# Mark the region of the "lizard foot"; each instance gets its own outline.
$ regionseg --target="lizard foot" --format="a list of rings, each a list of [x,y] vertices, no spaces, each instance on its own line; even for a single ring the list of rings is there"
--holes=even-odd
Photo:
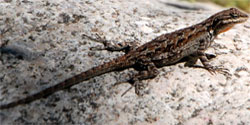
[[[114,85],[115,86],[125,83],[129,83],[131,86],[124,92],[123,92],[121,96],[123,96],[134,87],[135,87],[135,91],[136,95],[141,96],[142,96],[146,93],[148,93],[147,89],[145,88],[147,88],[147,84],[143,83],[141,82],[143,81],[138,81],[130,80],[126,82],[119,82]]]
[[[100,35],[96,34],[96,38],[91,37],[87,35],[83,34],[82,36],[99,43],[101,43],[105,46],[101,46],[91,47],[90,50],[105,50],[113,52],[114,51],[125,51],[123,52],[127,53],[132,50],[133,50],[139,46],[139,43],[137,42],[121,42],[109,40],[106,40],[105,36],[103,39]]]
[[[148,85],[149,84],[143,83],[141,82],[143,81],[136,81],[134,85],[135,89],[135,92],[138,96],[142,96],[146,94],[147,93],[148,93],[147,89],[146,89]]]
[[[220,73],[228,77],[232,75],[230,74],[228,69],[221,66],[211,66],[209,67],[203,67],[207,70],[208,70],[210,74],[215,75],[216,73]]]
[[[220,73],[227,77],[227,78],[231,78],[232,75],[230,74],[228,69],[221,66],[208,66],[206,67],[198,65],[193,65],[190,67],[197,68],[202,68],[207,70],[210,74],[215,75],[216,73]]]

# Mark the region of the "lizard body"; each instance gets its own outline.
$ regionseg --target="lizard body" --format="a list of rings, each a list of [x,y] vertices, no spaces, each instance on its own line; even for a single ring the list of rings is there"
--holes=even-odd
[[[212,72],[219,71],[220,69],[216,67],[212,66],[208,63],[208,55],[204,52],[211,44],[217,35],[230,29],[236,24],[244,22],[247,20],[248,16],[235,8],[231,8],[226,10],[219,12],[213,15],[207,19],[195,25],[169,33],[164,34],[157,37],[151,41],[137,48],[129,50],[126,54],[111,61],[90,69],[77,75],[67,79],[57,84],[32,95],[26,97],[16,101],[11,102],[7,104],[0,105],[0,109],[4,109],[14,107],[21,104],[26,104],[44,97],[46,97],[58,91],[68,88],[81,82],[100,75],[110,72],[119,70],[123,70],[129,68],[133,68],[140,72],[132,78],[129,82],[135,87],[135,92],[139,95],[143,94],[139,91],[142,89],[140,81],[147,79],[151,79],[157,76],[158,72],[157,68],[170,65],[177,63],[181,61],[185,58],[189,60],[185,60],[187,65],[193,65],[199,58],[207,71]],[[190,60],[189,57],[193,57]]]

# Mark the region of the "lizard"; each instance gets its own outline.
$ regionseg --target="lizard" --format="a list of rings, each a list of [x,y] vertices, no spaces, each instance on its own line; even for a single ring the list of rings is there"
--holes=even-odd
[[[201,22],[197,24],[181,29],[177,30],[173,32],[163,34],[148,42],[138,47],[121,47],[122,49],[126,48],[127,50],[125,54],[110,61],[97,66],[76,75],[45,89],[21,99],[5,104],[0,105],[0,109],[6,109],[14,107],[23,104],[27,104],[39,99],[44,98],[56,92],[70,87],[97,76],[107,73],[115,71],[119,71],[131,68],[135,69],[138,73],[134,75],[131,79],[127,81],[131,86],[135,87],[135,93],[139,96],[143,95],[142,91],[144,87],[141,81],[155,78],[159,73],[158,68],[171,65],[178,63],[182,61],[186,62],[184,66],[194,66],[198,59],[202,62],[203,68],[207,70],[211,73],[219,72],[223,70],[223,68],[216,66],[212,66],[209,62],[209,54],[205,53],[206,49],[210,47],[216,37],[220,34],[227,31],[232,28],[236,24],[243,23],[248,19],[248,15],[235,8],[231,8],[224,10],[220,11]]]

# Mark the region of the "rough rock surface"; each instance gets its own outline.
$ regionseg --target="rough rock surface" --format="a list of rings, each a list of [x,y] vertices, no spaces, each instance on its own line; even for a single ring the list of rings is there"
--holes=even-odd
[[[11,0],[2,0],[0,4],[0,45],[1,49],[0,58],[0,100],[1,104],[10,102],[19,99],[53,85],[65,79],[90,68],[101,64],[123,54],[122,52],[115,52],[91,50],[90,48],[103,45],[84,37],[86,35],[94,37],[98,34],[114,43],[128,41],[143,44],[163,33],[170,32],[199,22],[213,14],[224,9],[204,4],[190,4],[172,0],[171,2],[161,1],[107,0]],[[32,103],[5,110],[0,110],[0,119],[2,124],[52,123],[74,124],[78,123],[85,124],[250,124],[250,55],[250,20],[244,24],[238,25],[231,30],[219,36],[208,52],[217,54],[217,58],[211,61],[212,65],[222,65],[229,70],[233,77],[229,78],[220,74],[212,75],[202,69],[184,68],[183,63],[160,69],[161,73],[155,79],[144,81],[149,84],[149,94],[139,98],[132,89],[124,97],[120,96],[130,85],[124,84],[113,87],[115,83],[125,78],[132,70],[126,70],[122,72],[115,72],[106,74],[81,83],[69,89],[58,92],[44,99],[38,100]]]

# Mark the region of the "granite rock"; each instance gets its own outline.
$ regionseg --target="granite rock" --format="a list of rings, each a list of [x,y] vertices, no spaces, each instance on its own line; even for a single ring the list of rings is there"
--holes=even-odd
[[[100,36],[115,44],[126,42],[137,42],[141,45],[164,33],[169,32],[195,24],[215,13],[223,9],[214,5],[202,3],[194,4],[175,0],[145,1],[138,1],[128,0],[124,1],[112,0],[5,0],[0,2],[0,101],[3,104],[19,99],[53,85],[76,74],[103,63],[124,54],[123,52],[112,52],[104,50],[91,50],[92,47],[100,47],[104,45],[84,37],[86,35],[94,37]],[[65,90],[26,105],[21,105],[17,107],[0,111],[0,119],[2,124],[54,123],[61,124],[250,124],[250,86],[250,33],[250,19],[245,23],[237,26],[217,38],[211,48],[207,52],[216,54],[217,58],[210,61],[214,65],[222,65],[229,70],[232,75],[230,78],[221,74],[211,75],[207,70],[184,67],[183,63],[159,69],[162,73],[154,79],[142,81],[149,84],[149,93],[143,97],[139,97],[135,94],[133,89],[121,98],[121,94],[128,88],[130,84],[124,84],[113,87],[114,84],[127,78],[134,70],[130,69],[120,72],[112,72],[89,80]]]

